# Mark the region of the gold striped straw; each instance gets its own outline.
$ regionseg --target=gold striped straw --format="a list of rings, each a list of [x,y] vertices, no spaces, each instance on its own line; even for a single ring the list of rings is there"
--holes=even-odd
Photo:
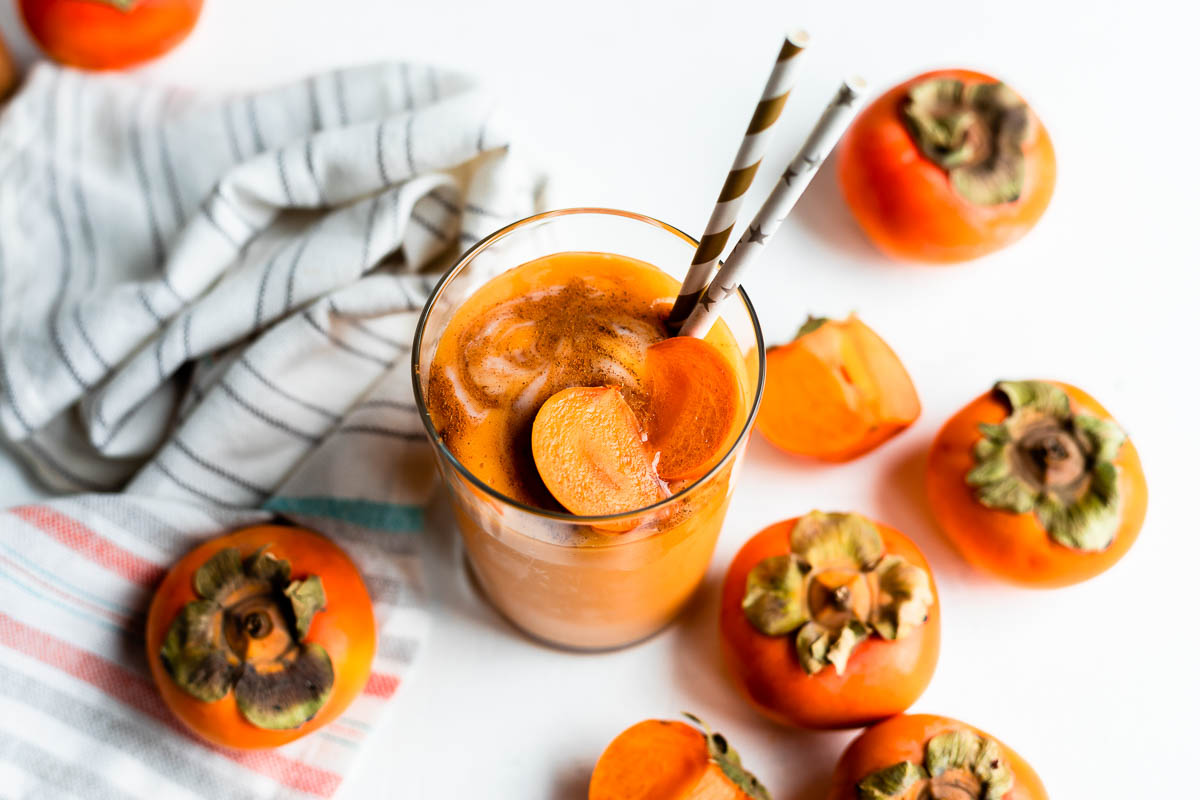
[[[720,304],[737,289],[750,265],[778,229],[807,187],[852,120],[867,85],[863,79],[855,77],[845,80],[795,157],[749,225],[746,232],[736,245],[681,328],[680,335],[703,337],[718,317]]]
[[[795,80],[800,55],[808,45],[809,37],[804,31],[793,31],[786,36],[773,69],[757,105],[697,248],[692,262],[667,321],[668,327],[674,331],[686,320],[698,301],[716,266],[730,236],[745,195],[753,180]]]

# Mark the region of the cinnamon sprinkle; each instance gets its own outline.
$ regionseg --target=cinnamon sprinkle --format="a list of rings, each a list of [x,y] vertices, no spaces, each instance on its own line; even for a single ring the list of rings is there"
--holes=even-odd
[[[542,286],[525,296],[500,298],[462,326],[450,349],[443,341],[431,367],[426,400],[432,420],[450,450],[470,469],[469,457],[487,457],[510,484],[493,488],[541,507],[560,508],[543,485],[533,463],[530,440],[533,418],[547,398],[566,387],[617,386],[644,426],[650,402],[642,378],[646,347],[669,336],[659,311],[607,279],[600,287],[584,277],[571,277],[563,284]],[[505,446],[500,453],[494,445],[471,446],[474,435],[491,426],[499,426]]]

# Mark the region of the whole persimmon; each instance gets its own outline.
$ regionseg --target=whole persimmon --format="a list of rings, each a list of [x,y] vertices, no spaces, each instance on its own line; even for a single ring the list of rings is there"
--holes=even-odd
[[[790,453],[830,461],[846,461],[868,452],[909,427],[920,415],[920,403],[914,384],[902,363],[885,341],[854,314],[843,321],[810,317],[791,342],[769,348],[766,354],[764,394],[756,423],[757,430],[774,445]]]
[[[356,568],[344,552],[326,538],[300,528],[268,525],[248,528],[208,542],[189,553],[170,570],[154,596],[147,620],[147,653],[153,678],[170,710],[196,734],[218,745],[237,748],[264,748],[282,745],[314,731],[341,714],[367,683],[375,648],[375,623],[369,594]]]
[[[609,744],[595,766],[589,783],[588,800],[770,800],[770,794],[755,777],[743,767],[739,756],[722,735],[714,733],[696,717],[686,714],[687,718],[699,726],[668,720],[645,720],[626,729]]]
[[[974,727],[950,718],[931,715],[899,715],[869,728],[852,741],[837,763],[827,800],[912,800],[916,798],[953,798],[957,800],[1047,800],[1047,793],[1040,779],[1028,763],[1006,745]]]
[[[130,67],[160,56],[177,46],[191,31],[199,18],[203,0],[18,0],[21,13],[31,36],[51,58],[63,64],[89,70],[110,70]]]
[[[827,729],[858,727],[904,711],[920,696],[932,678],[940,649],[940,613],[936,590],[928,564],[919,549],[900,532],[857,515],[817,512],[771,525],[751,538],[733,559],[723,584],[720,617],[722,652],[733,681],[750,702],[772,720],[804,728]]]
[[[1083,391],[1067,384],[1043,381],[1002,381],[954,415],[943,427],[933,442],[926,470],[926,488],[933,513],[948,538],[969,562],[984,570],[1018,584],[1050,588],[1082,582],[1107,570],[1129,550],[1141,529],[1147,506],[1147,483],[1135,447],[1103,407]]]
[[[1026,102],[1005,84],[985,74],[953,68],[926,73],[894,87],[868,106],[849,128],[840,145],[837,175],[848,207],[866,234],[885,254],[903,260],[950,264],[976,258],[1011,244],[1033,227],[1048,206],[1056,180],[1056,160],[1048,133]]]

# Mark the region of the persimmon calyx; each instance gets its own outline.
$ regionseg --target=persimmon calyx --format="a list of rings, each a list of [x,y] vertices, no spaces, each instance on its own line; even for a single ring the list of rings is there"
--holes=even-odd
[[[1029,126],[1029,109],[1022,99],[1004,83],[977,83],[968,86],[956,79],[934,78],[915,84],[909,91],[903,113],[908,130],[923,155],[946,172],[954,189],[967,201],[977,205],[993,205],[1018,200],[1024,184],[1024,157],[1022,148]]]
[[[1076,550],[1097,551],[1109,547],[1115,537],[1120,521],[1119,471],[1113,462],[1126,438],[1116,423],[1083,413],[1073,413],[1067,392],[1050,383],[1038,381],[997,382],[994,392],[1009,405],[1010,415],[998,425],[981,424],[982,438],[974,448],[975,467],[967,474],[966,481],[974,489],[977,500],[986,507],[1016,513],[1034,512],[1051,539],[1059,544]]]
[[[225,548],[214,555],[193,574],[192,585],[200,599],[187,603],[171,623],[158,655],[177,686],[193,697],[204,702],[216,702],[232,691],[240,713],[256,727],[279,730],[295,728],[312,718],[331,697],[334,675],[330,656],[320,644],[300,641],[307,635],[314,615],[325,607],[326,600],[320,577],[312,574],[301,580],[292,580],[290,563],[261,549],[243,561],[237,548]]]
[[[802,666],[811,675],[830,665],[841,675],[855,648],[873,634],[889,640],[904,638],[926,621],[933,596],[929,573],[898,555],[886,553],[877,527],[859,514],[830,514],[814,511],[800,518],[790,534],[790,553],[766,558],[750,569],[741,607],[749,623],[767,636],[794,635],[796,650]]]
[[[739,754],[729,744],[725,737],[719,733],[714,733],[708,725],[698,717],[688,712],[683,712],[683,716],[703,730],[709,757],[730,781],[753,800],[772,800],[769,791],[742,764]]]
[[[799,339],[810,333],[814,332],[827,322],[829,322],[829,318],[825,317],[817,317],[809,315],[805,322],[801,325],[793,339]]]
[[[936,735],[926,743],[924,765],[904,761],[868,774],[857,785],[859,800],[923,800],[927,798],[944,798],[948,800],[1000,800],[1013,788],[1013,775],[997,743],[969,731],[959,730]]]

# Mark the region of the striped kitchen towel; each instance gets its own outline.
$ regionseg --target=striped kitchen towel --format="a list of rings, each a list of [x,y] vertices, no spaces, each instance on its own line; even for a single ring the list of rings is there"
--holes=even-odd
[[[340,70],[262,94],[214,97],[40,65],[0,116],[0,427],[12,446],[61,498],[0,513],[0,796],[7,798],[255,798],[333,796],[427,634],[416,540],[436,474],[413,403],[408,364],[417,311],[448,259],[482,234],[536,210],[544,182],[509,140],[509,128],[485,95],[465,76],[407,63]],[[357,563],[373,596],[379,631],[378,653],[366,691],[340,719],[313,735],[272,752],[236,752],[202,744],[174,721],[150,682],[141,639],[147,602],[167,566],[208,537],[279,515],[335,537]]]

